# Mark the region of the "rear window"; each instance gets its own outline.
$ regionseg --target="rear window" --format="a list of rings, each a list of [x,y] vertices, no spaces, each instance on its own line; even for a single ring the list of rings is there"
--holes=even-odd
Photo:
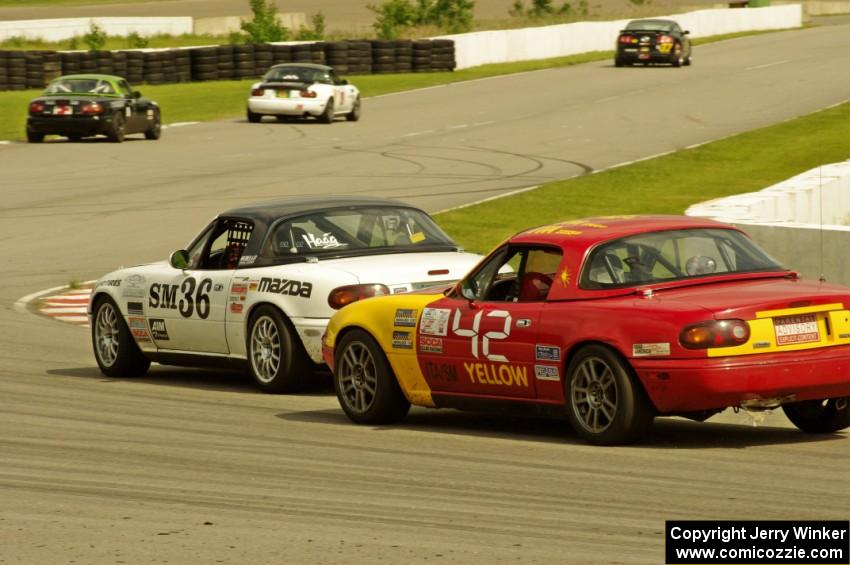
[[[50,95],[77,94],[117,94],[111,82],[101,79],[75,78],[73,79],[59,79],[50,83],[44,93]]]
[[[644,21],[635,21],[629,22],[625,29],[628,31],[658,31],[669,32],[673,31],[673,23],[650,20],[646,20]]]
[[[585,264],[581,277],[581,287],[592,289],[624,287],[723,274],[769,271],[781,271],[786,270],[741,232],[725,229],[693,229],[656,232],[616,240],[599,246],[593,250]]]
[[[276,67],[268,71],[264,77],[264,81],[283,82],[301,82],[310,84],[317,83],[332,84],[333,82],[330,72],[325,70],[299,67]]]
[[[456,244],[423,212],[414,209],[398,208],[371,207],[353,209],[322,211],[279,222],[270,231],[270,236],[264,246],[264,255],[274,258],[300,254],[311,255],[329,255],[342,252],[355,252],[359,250],[373,252],[377,250],[398,251],[418,250],[424,248],[455,248]]]

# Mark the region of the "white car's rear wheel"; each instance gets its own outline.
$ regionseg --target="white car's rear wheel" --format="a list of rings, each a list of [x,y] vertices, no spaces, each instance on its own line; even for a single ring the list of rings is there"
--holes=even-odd
[[[302,388],[307,379],[308,366],[294,332],[282,315],[276,308],[269,306],[260,306],[251,318],[247,347],[250,372],[255,381],[263,391],[273,393],[293,392]]]

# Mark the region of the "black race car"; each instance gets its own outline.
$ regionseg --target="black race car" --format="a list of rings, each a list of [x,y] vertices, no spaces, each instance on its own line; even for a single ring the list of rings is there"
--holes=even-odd
[[[65,75],[51,82],[42,95],[30,102],[26,130],[28,141],[32,143],[42,142],[45,136],[51,134],[64,136],[72,140],[98,135],[104,135],[114,142],[122,142],[126,134],[143,133],[147,139],[159,139],[161,132],[161,122],[160,109],[156,102],[145,98],[137,91],[133,91],[125,79],[116,76],[95,74]]]
[[[652,63],[668,63],[675,67],[691,65],[692,50],[688,30],[682,30],[678,23],[671,20],[649,19],[647,20],[635,20],[628,23],[625,29],[620,31],[616,44],[615,66],[620,67],[637,63],[641,63],[645,65]]]

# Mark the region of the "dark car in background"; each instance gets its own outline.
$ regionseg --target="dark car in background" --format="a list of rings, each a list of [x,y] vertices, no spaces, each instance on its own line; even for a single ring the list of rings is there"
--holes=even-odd
[[[49,84],[42,95],[30,102],[26,129],[27,139],[30,143],[41,143],[47,135],[60,135],[72,140],[104,134],[112,142],[122,142],[126,134],[143,133],[147,139],[155,140],[161,136],[161,113],[157,103],[144,97],[137,91],[133,91],[125,79],[117,76],[96,74],[79,74],[59,77]]]
[[[692,48],[688,30],[684,30],[674,20],[652,19],[646,20],[635,20],[628,23],[625,29],[621,30],[616,43],[615,66],[620,67],[637,63],[645,65],[657,63],[670,64],[675,67],[688,66],[692,63]]]

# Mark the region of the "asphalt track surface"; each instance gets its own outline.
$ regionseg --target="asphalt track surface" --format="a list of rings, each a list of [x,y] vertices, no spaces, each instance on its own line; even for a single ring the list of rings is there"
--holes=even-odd
[[[644,444],[604,449],[582,444],[564,422],[414,409],[403,424],[383,429],[349,424],[325,381],[304,395],[260,395],[241,374],[156,367],[143,379],[108,380],[97,371],[85,330],[12,308],[18,298],[38,290],[95,277],[119,265],[160,259],[184,243],[218,210],[244,202],[289,194],[353,193],[391,195],[434,210],[719,138],[800,115],[850,98],[847,76],[850,26],[838,25],[736,40],[697,48],[693,68],[614,69],[609,62],[493,79],[366,100],[361,123],[249,124],[241,119],[167,129],[161,140],[0,145],[2,253],[0,280],[0,563],[662,563],[665,519],[847,519],[850,506],[850,438],[844,433],[814,438],[795,431],[781,414],[771,414],[756,428],[746,415],[728,412],[702,424],[673,419],[658,420]]]

